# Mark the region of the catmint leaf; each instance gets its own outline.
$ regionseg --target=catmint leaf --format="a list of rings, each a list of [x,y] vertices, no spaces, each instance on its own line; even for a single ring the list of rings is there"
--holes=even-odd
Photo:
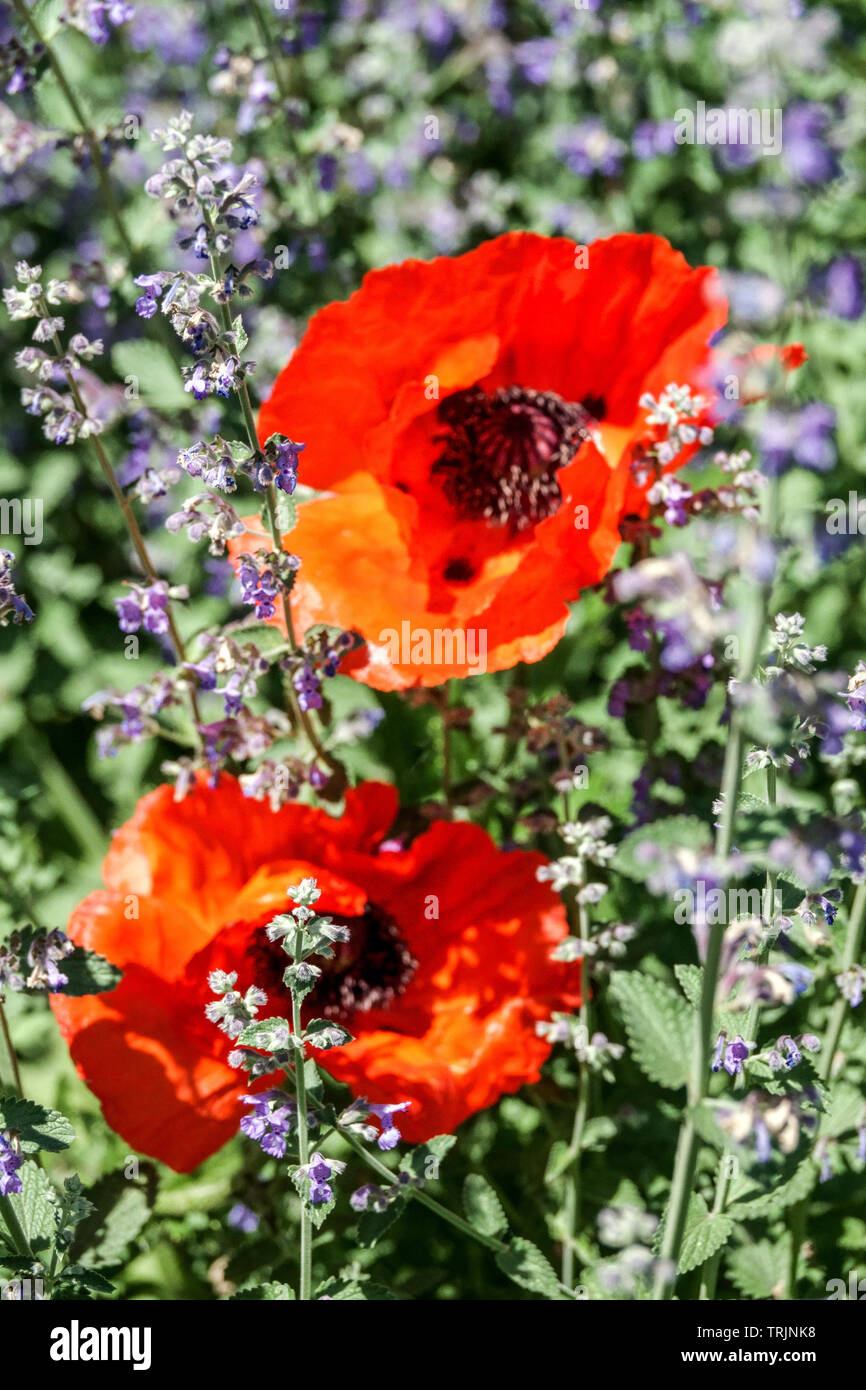
[[[634,972],[615,975],[609,990],[621,1009],[633,1056],[640,1067],[650,1079],[667,1088],[676,1090],[686,1085],[689,1074],[689,1062],[694,1042],[694,1012],[676,991],[662,982]]]
[[[358,1222],[357,1233],[358,1243],[365,1248],[373,1247],[400,1217],[406,1209],[407,1203],[405,1198],[397,1197],[381,1210],[368,1209],[361,1214]]]
[[[472,1226],[483,1235],[497,1236],[508,1230],[508,1221],[498,1195],[492,1185],[481,1174],[471,1174],[466,1177],[463,1189],[463,1205],[466,1216]]]
[[[304,1040],[314,1047],[320,1050],[327,1050],[345,1045],[353,1040],[353,1035],[346,1029],[330,1020],[320,1019],[314,1019],[307,1026],[304,1033]]]
[[[521,1287],[555,1301],[564,1301],[565,1296],[559,1286],[557,1275],[548,1260],[533,1243],[521,1237],[514,1237],[507,1250],[496,1254],[496,1264],[510,1279]]]
[[[786,1208],[808,1196],[817,1182],[818,1169],[811,1156],[802,1162],[788,1180],[777,1185],[774,1189],[733,1204],[728,1207],[729,1214],[737,1220],[745,1220],[768,1217],[773,1218],[781,1215]]]
[[[17,1133],[22,1153],[30,1154],[40,1150],[55,1152],[68,1148],[76,1136],[69,1120],[59,1112],[45,1107],[35,1102],[15,1097],[0,1099],[0,1130],[13,1131]]]
[[[241,1290],[230,1296],[229,1301],[295,1301],[295,1291],[287,1284],[271,1281]]]
[[[789,1240],[786,1236],[776,1244],[766,1241],[748,1244],[731,1251],[727,1260],[727,1273],[732,1282],[744,1298],[759,1300],[781,1296],[785,1286],[789,1254]]]
[[[714,1214],[710,1212],[704,1199],[698,1194],[693,1194],[690,1201],[680,1253],[678,1267],[680,1273],[686,1273],[701,1265],[719,1250],[729,1239],[734,1227],[734,1222],[728,1214],[722,1212]]]
[[[417,1145],[409,1152],[402,1156],[401,1169],[422,1180],[437,1180],[441,1160],[456,1142],[456,1137],[452,1135],[438,1135],[421,1145]]]
[[[31,1249],[36,1256],[44,1255],[53,1244],[56,1231],[55,1213],[56,1209],[48,1176],[34,1161],[29,1160],[18,1170],[22,1183],[22,1193],[9,1195],[8,1199],[14,1209]]]
[[[253,1021],[244,1028],[237,1040],[238,1044],[258,1048],[264,1051],[272,1052],[287,1047],[292,1036],[291,1026],[286,1018],[270,1017]]]

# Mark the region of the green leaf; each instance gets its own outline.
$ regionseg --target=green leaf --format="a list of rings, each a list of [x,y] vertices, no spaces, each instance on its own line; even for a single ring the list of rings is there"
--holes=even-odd
[[[295,1293],[288,1284],[270,1281],[238,1292],[230,1296],[229,1301],[295,1301]]]
[[[701,967],[691,964],[678,964],[673,967],[675,975],[688,1001],[693,1007],[698,1008],[700,1004],[703,972]]]
[[[786,1238],[776,1244],[766,1241],[745,1245],[734,1250],[728,1256],[727,1271],[731,1280],[743,1297],[757,1300],[781,1297],[785,1287],[789,1247],[789,1242]]]
[[[551,1148],[545,1171],[544,1183],[552,1183],[566,1171],[573,1160],[572,1150],[565,1140],[555,1140]]]
[[[728,1213],[737,1220],[745,1220],[761,1217],[776,1217],[781,1215],[785,1209],[808,1196],[817,1181],[818,1170],[813,1160],[810,1156],[800,1164],[790,1178],[772,1190],[736,1203],[729,1206]]]
[[[580,1147],[582,1151],[602,1151],[617,1134],[617,1124],[613,1119],[607,1116],[597,1116],[589,1119],[585,1124]]]
[[[77,947],[61,964],[62,973],[67,976],[68,982],[61,990],[65,996],[77,997],[111,991],[116,988],[122,977],[122,971],[115,966],[104,957],[88,949]]]
[[[168,349],[159,343],[141,339],[116,343],[111,352],[112,367],[122,379],[134,378],[132,382],[127,381],[127,386],[134,386],[145,403],[163,411],[178,409],[188,405],[189,399],[183,388],[183,382]]]
[[[62,1281],[73,1285],[77,1288],[82,1288],[93,1293],[110,1295],[115,1292],[115,1286],[103,1276],[95,1271],[78,1264],[68,1266],[63,1272]]]
[[[506,1251],[497,1254],[496,1261],[499,1268],[514,1282],[523,1288],[552,1300],[564,1301],[565,1296],[559,1286],[558,1278],[551,1264],[536,1246],[522,1237],[515,1237]]]
[[[94,1209],[76,1233],[74,1250],[77,1261],[85,1261],[89,1268],[115,1267],[123,1263],[131,1246],[144,1228],[150,1216],[156,1184],[155,1179],[145,1187],[117,1173],[100,1180],[87,1194]]]
[[[846,1082],[837,1082],[830,1091],[827,1112],[822,1118],[820,1129],[821,1137],[838,1137],[859,1127],[863,1110],[863,1096],[862,1091]]]
[[[353,1040],[353,1035],[341,1025],[325,1019],[313,1019],[307,1026],[304,1033],[304,1037],[311,1045],[319,1050],[327,1050],[345,1045]]]
[[[383,1285],[371,1281],[363,1276],[354,1278],[339,1276],[333,1276],[318,1286],[314,1294],[317,1299],[325,1296],[334,1301],[396,1301],[396,1295]]]
[[[66,8],[66,0],[35,0],[31,7],[32,15],[43,41],[47,44],[62,29],[61,18]]]
[[[635,972],[615,975],[609,989],[622,1010],[625,1025],[635,1060],[650,1079],[667,1088],[676,1090],[686,1085],[689,1073],[689,1061],[694,1041],[694,1012],[674,989],[661,982]]]
[[[652,872],[652,864],[644,860],[638,853],[645,844],[658,845],[661,851],[682,847],[688,847],[697,850],[709,847],[709,837],[706,824],[697,818],[683,815],[659,818],[650,825],[641,827],[624,838],[612,862],[613,869],[628,878],[643,883]]]
[[[456,1143],[456,1137],[448,1134],[436,1136],[423,1144],[414,1146],[412,1150],[401,1157],[401,1170],[410,1172],[415,1177],[428,1181],[437,1179],[441,1160]]]
[[[279,530],[284,535],[292,531],[296,523],[297,517],[297,505],[294,497],[280,490],[278,495],[276,509],[276,519]]]
[[[274,1051],[286,1049],[290,1045],[291,1025],[285,1018],[270,1017],[253,1021],[244,1028],[237,1040],[239,1045],[248,1046],[266,1051]]]
[[[15,1131],[18,1136],[22,1152],[30,1154],[40,1150],[55,1152],[68,1148],[75,1138],[75,1133],[68,1119],[60,1113],[28,1100],[11,1097],[0,1100],[0,1130]]]
[[[36,1256],[48,1251],[53,1244],[56,1232],[55,1213],[56,1209],[52,1196],[52,1192],[47,1173],[32,1160],[28,1160],[18,1172],[22,1182],[22,1193],[10,1195],[8,1199],[12,1205],[30,1247]]]
[[[360,1245],[365,1248],[373,1247],[396,1222],[404,1212],[407,1204],[405,1198],[397,1197],[381,1210],[368,1209],[361,1214],[358,1224],[357,1240]]]
[[[704,1199],[698,1194],[693,1194],[690,1200],[678,1265],[679,1273],[685,1273],[701,1265],[726,1243],[733,1231],[734,1223],[729,1215],[723,1213],[711,1214]]]
[[[484,1236],[498,1236],[508,1230],[508,1221],[498,1196],[492,1185],[481,1174],[469,1174],[465,1181],[463,1191],[463,1204],[466,1216],[472,1226]]]

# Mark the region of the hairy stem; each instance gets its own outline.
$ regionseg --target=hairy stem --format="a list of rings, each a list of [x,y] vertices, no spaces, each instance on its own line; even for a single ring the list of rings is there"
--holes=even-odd
[[[309,1136],[306,1085],[304,1070],[305,1061],[303,1044],[294,1046],[295,1082],[297,1105],[299,1164],[305,1167],[309,1161]],[[301,1202],[300,1279],[299,1300],[310,1301],[312,1296],[312,1222],[306,1199]],[[301,1003],[297,991],[292,989],[292,1024],[294,1037],[302,1037]],[[295,933],[293,958],[296,964],[303,958],[303,928],[299,925]]]

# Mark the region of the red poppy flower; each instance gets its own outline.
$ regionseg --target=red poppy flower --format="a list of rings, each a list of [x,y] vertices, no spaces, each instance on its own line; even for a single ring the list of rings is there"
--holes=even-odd
[[[366,657],[351,673],[379,689],[403,688],[537,660],[551,650],[566,628],[569,603],[606,574],[619,542],[619,521],[643,497],[630,481],[629,465],[637,443],[647,434],[641,395],[661,392],[669,382],[696,387],[707,363],[709,338],[726,320],[726,306],[712,268],[693,269],[665,240],[651,235],[622,235],[581,248],[564,239],[509,232],[460,257],[408,262],[368,273],[359,292],[318,312],[260,414],[260,438],[279,432],[304,442],[302,481],[329,495],[300,506],[298,524],[285,543],[303,560],[292,598],[298,629],[321,623],[357,630],[367,641]],[[255,522],[232,551],[269,546]]]
[[[543,856],[525,851],[501,852],[480,827],[437,821],[404,850],[383,842],[397,809],[396,792],[385,784],[369,783],[349,792],[341,818],[297,804],[272,812],[267,804],[244,799],[237,781],[225,775],[214,789],[200,781],[192,795],[177,803],[166,785],[143,798],[131,820],[116,834],[104,864],[105,889],[89,895],[73,913],[68,930],[74,940],[107,956],[125,972],[116,990],[97,996],[51,1000],[79,1073],[100,1099],[107,1122],[135,1149],[188,1172],[235,1134],[242,1116],[243,1075],[227,1067],[227,1038],[204,1018],[211,969],[236,970],[242,989],[256,982],[269,993],[269,1012],[283,1012],[285,955],[266,939],[265,925],[288,904],[287,886],[313,875],[323,893],[317,907],[350,927],[350,935],[305,1003],[307,1016],[331,1017],[345,1024],[356,1040],[342,1048],[316,1054],[322,1066],[374,1103],[412,1101],[399,1126],[412,1143],[453,1128],[466,1117],[537,1077],[550,1047],[534,1030],[537,1020],[579,1004],[579,973],[550,959],[551,948],[568,932],[562,906],[549,887],[534,877]]]

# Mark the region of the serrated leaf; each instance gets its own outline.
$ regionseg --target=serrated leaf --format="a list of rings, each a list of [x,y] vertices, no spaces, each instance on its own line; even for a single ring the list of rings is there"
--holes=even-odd
[[[406,1209],[406,1200],[402,1197],[397,1197],[381,1210],[369,1209],[361,1214],[358,1224],[357,1242],[364,1248],[373,1247],[400,1217]]]
[[[480,1174],[469,1174],[465,1181],[463,1191],[463,1205],[466,1216],[473,1228],[486,1236],[498,1236],[508,1230],[508,1221],[496,1191],[488,1181]]]
[[[56,1209],[51,1194],[52,1190],[47,1173],[32,1160],[27,1160],[18,1172],[22,1182],[22,1192],[8,1197],[31,1249],[35,1255],[44,1254],[53,1244],[56,1231],[55,1213]]]
[[[563,1301],[565,1296],[559,1286],[557,1275],[548,1260],[533,1243],[521,1237],[514,1237],[507,1250],[496,1254],[496,1264],[510,1279],[521,1287],[552,1300]]]
[[[846,1082],[838,1082],[832,1087],[827,1100],[827,1109],[821,1120],[820,1131],[821,1137],[838,1137],[850,1131],[858,1129],[862,1119],[864,1101],[862,1091]]]
[[[403,1155],[401,1159],[401,1170],[410,1172],[414,1176],[424,1180],[435,1180],[438,1176],[438,1172],[441,1161],[456,1142],[456,1136],[444,1134],[436,1136],[423,1144],[414,1146],[410,1152]]]
[[[285,535],[293,530],[297,520],[297,505],[294,497],[280,490],[277,498],[276,513],[276,521],[281,534]]]
[[[545,1171],[544,1183],[552,1183],[564,1173],[572,1163],[574,1157],[569,1144],[562,1140],[556,1140],[551,1147]]]
[[[726,1244],[733,1230],[734,1223],[730,1216],[725,1213],[712,1214],[700,1194],[693,1194],[690,1200],[678,1265],[679,1273],[686,1273],[700,1266]]]
[[[785,1285],[788,1257],[789,1243],[786,1238],[776,1244],[766,1241],[745,1245],[731,1251],[727,1261],[727,1272],[732,1282],[744,1297],[758,1300],[781,1296]]]
[[[78,997],[111,991],[116,988],[122,978],[122,971],[104,957],[93,951],[81,947],[77,947],[61,964],[62,973],[66,975],[68,982],[61,990],[65,996]]]
[[[237,1039],[239,1045],[252,1047],[267,1051],[281,1050],[290,1046],[291,1026],[286,1018],[270,1017],[253,1021],[245,1027]]]
[[[295,1301],[295,1292],[289,1285],[273,1281],[269,1281],[238,1292],[230,1296],[229,1301]]]
[[[634,1059],[650,1079],[667,1088],[677,1090],[686,1085],[689,1074],[689,1061],[694,1042],[694,1012],[676,991],[662,982],[634,972],[615,974],[609,990],[620,1006]]]
[[[761,1217],[775,1217],[781,1215],[785,1209],[809,1195],[817,1180],[818,1169],[810,1156],[801,1163],[789,1179],[772,1190],[733,1204],[728,1207],[729,1214],[737,1220],[745,1220]]]
[[[655,820],[651,825],[642,826],[624,838],[612,862],[612,867],[627,878],[643,883],[653,873],[653,864],[642,857],[639,852],[647,844],[658,846],[661,852],[667,849],[686,847],[698,850],[709,847],[710,841],[706,823],[695,817],[676,815]]]
[[[69,1120],[59,1112],[25,1099],[11,1097],[0,1100],[0,1130],[13,1131],[17,1133],[22,1153],[30,1154],[40,1150],[55,1152],[68,1148],[75,1138],[75,1133]]]
[[[115,1286],[103,1276],[95,1271],[77,1264],[68,1266],[63,1272],[62,1278],[64,1283],[71,1284],[78,1288],[83,1288],[92,1293],[110,1295],[115,1292]]]
[[[316,1290],[315,1295],[316,1299],[326,1297],[334,1301],[397,1301],[397,1296],[385,1286],[366,1279],[335,1276],[323,1282]]]
[[[111,352],[111,362],[116,373],[125,380],[132,377],[142,400],[147,404],[164,411],[181,408],[189,404],[189,398],[183,388],[183,382],[168,349],[159,343],[144,339],[123,341],[115,344]]]
[[[585,1124],[580,1147],[582,1151],[595,1151],[602,1150],[617,1135],[617,1124],[612,1118],[605,1116],[597,1116],[589,1119]]]
[[[74,1250],[76,1260],[87,1264],[88,1268],[112,1268],[122,1263],[130,1247],[142,1231],[150,1216],[156,1184],[155,1178],[146,1188],[116,1173],[101,1180],[87,1193],[94,1209],[76,1234]]]
[[[696,1008],[700,1006],[703,973],[701,967],[691,964],[677,964],[674,968],[675,975],[689,1003]]]
[[[304,1033],[304,1037],[311,1045],[319,1050],[327,1050],[345,1045],[353,1040],[353,1035],[341,1025],[325,1019],[314,1019],[307,1026]]]

